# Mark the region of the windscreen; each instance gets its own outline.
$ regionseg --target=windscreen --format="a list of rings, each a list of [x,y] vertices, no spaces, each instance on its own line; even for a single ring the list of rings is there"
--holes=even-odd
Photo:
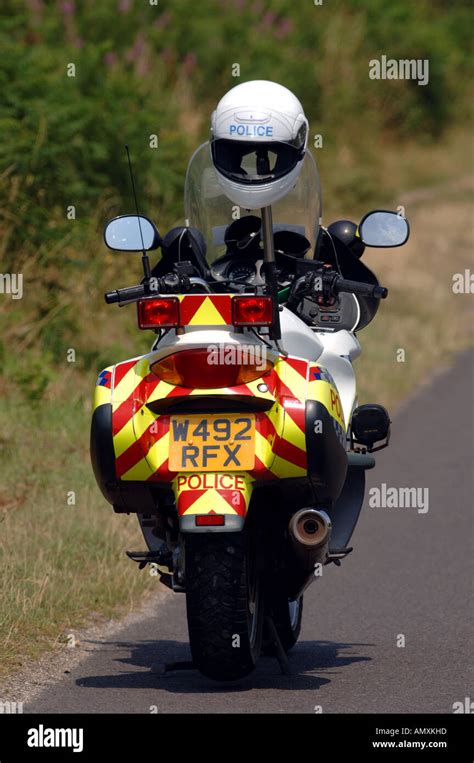
[[[207,141],[195,151],[188,165],[185,184],[185,215],[190,225],[199,229],[204,236],[208,247],[207,258],[209,265],[226,252],[224,237],[226,229],[232,222],[245,216],[258,214],[257,210],[246,210],[232,203],[223,193],[212,162],[210,145]],[[312,154],[307,150],[297,183],[288,195],[272,206],[274,230],[286,229],[301,233],[311,242],[311,253],[313,255],[322,212],[321,194],[318,170]]]

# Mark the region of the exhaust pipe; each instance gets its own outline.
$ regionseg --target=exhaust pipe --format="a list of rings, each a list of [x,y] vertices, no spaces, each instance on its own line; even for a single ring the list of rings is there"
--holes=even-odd
[[[295,597],[299,596],[314,578],[314,569],[316,564],[324,564],[327,558],[332,527],[330,518],[324,511],[306,508],[297,512],[292,516],[288,527],[291,544],[298,568],[300,582],[303,575],[303,585],[298,586],[298,591]]]

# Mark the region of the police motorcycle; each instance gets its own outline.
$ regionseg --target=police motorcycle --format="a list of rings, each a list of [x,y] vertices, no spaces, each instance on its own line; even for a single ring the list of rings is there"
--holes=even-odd
[[[261,653],[276,655],[283,669],[300,632],[304,594],[324,566],[340,563],[352,550],[349,544],[364,500],[365,470],[375,467],[374,451],[388,445],[391,421],[385,408],[375,404],[358,405],[353,363],[361,351],[357,335],[373,319],[387,291],[360,259],[366,246],[391,247],[403,245],[409,236],[408,221],[394,212],[378,210],[367,213],[358,225],[343,219],[323,228],[318,167],[308,148],[308,124],[300,102],[289,90],[274,82],[254,81],[236,86],[221,99],[212,117],[211,140],[198,148],[189,162],[185,184],[185,222],[162,237],[147,216],[122,215],[108,222],[103,237],[111,250],[142,252],[144,276],[140,284],[106,293],[106,303],[137,304],[138,328],[155,332],[151,352],[111,365],[99,374],[95,390],[91,435],[91,457],[96,480],[104,496],[117,513],[136,513],[147,550],[126,552],[142,568],[150,564],[164,585],[185,595],[192,663],[203,675],[216,680],[240,679],[253,671]],[[161,248],[161,257],[152,268],[147,252]]]

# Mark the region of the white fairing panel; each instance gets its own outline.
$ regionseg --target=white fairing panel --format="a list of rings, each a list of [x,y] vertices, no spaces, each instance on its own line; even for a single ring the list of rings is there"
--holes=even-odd
[[[361,354],[361,349],[359,341],[353,333],[343,329],[335,332],[318,331],[317,335],[324,348],[324,352],[330,352],[338,356],[347,356],[352,362]]]
[[[282,336],[281,343],[285,351],[290,355],[306,359],[312,361],[318,360],[324,348],[323,344],[318,335],[297,316],[284,306],[280,316],[281,330]]]
[[[360,345],[355,335],[345,329],[335,332],[317,332],[324,348],[322,353],[318,359],[318,363],[329,371],[333,378],[340,396],[346,424],[348,424],[356,401],[356,380],[352,363],[360,354],[361,350]]]

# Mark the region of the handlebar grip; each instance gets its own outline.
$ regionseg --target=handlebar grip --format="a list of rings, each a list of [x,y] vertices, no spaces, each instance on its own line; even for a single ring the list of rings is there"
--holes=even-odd
[[[385,299],[388,294],[388,289],[382,286],[352,281],[339,277],[335,280],[333,288],[336,293],[343,292],[349,292],[364,297],[370,297],[378,299]]]
[[[109,292],[104,295],[105,301],[108,304],[118,303],[121,304],[129,301],[136,300],[146,295],[145,287],[144,283],[136,286],[119,289]]]

